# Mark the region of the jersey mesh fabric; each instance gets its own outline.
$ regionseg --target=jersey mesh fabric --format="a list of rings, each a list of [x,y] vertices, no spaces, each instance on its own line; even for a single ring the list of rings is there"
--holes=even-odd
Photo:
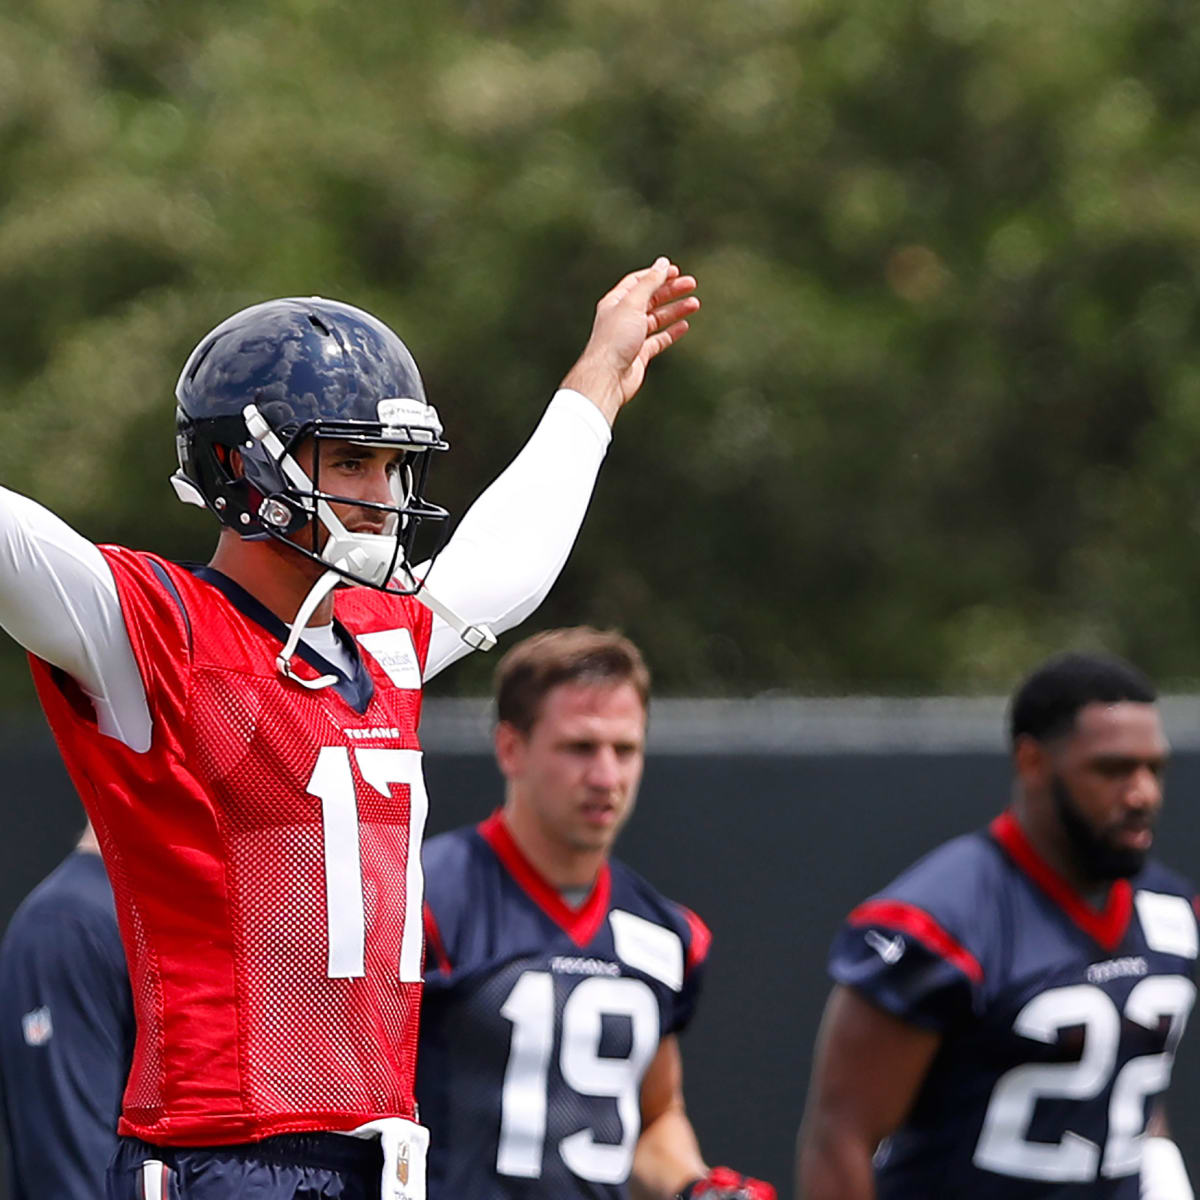
[[[143,921],[120,864],[120,857],[109,852],[106,865],[115,894],[119,893],[129,898],[127,927],[132,930],[134,953],[126,955],[130,974],[134,1008],[142,1035],[137,1042],[124,1100],[124,1107],[144,1112],[159,1112],[163,1106],[161,1087],[163,1076],[162,1047],[162,1004],[159,972],[154,951],[147,938]]]
[[[70,770],[100,833],[134,976],[139,1035],[120,1131],[151,1141],[214,1145],[309,1129],[346,1129],[383,1115],[411,1116],[420,982],[400,982],[399,967],[404,930],[419,934],[420,895],[406,895],[409,850],[418,852],[425,810],[411,805],[411,767],[389,773],[384,792],[362,777],[363,754],[417,750],[420,687],[401,688],[363,651],[375,691],[361,714],[331,688],[311,691],[280,679],[273,664],[280,642],[211,584],[149,556],[106,547],[155,724],[150,752],[138,756],[82,721],[48,668],[34,666],[40,693]],[[361,896],[364,932],[362,975],[331,979],[323,798],[310,791],[319,759],[327,753],[338,768],[338,799],[357,813],[359,877],[335,865],[337,890]],[[336,616],[354,635],[407,628],[423,663],[430,618],[416,602],[349,588],[336,596]],[[410,902],[419,919],[405,921]]]
[[[365,939],[365,975],[359,979],[331,979],[327,972],[325,836],[320,802],[305,789],[317,762],[312,740],[296,737],[297,729],[313,729],[315,737],[336,740],[338,731],[321,732],[329,722],[329,703],[320,692],[298,694],[286,708],[270,701],[280,685],[273,679],[254,680],[248,697],[247,680],[219,670],[196,670],[193,705],[198,727],[230,733],[196,739],[197,770],[211,785],[226,847],[230,909],[240,942],[235,955],[247,1102],[254,1112],[385,1112],[412,1106],[395,1081],[413,1077],[418,987],[400,985],[397,977],[406,908],[404,865],[409,851],[409,798],[406,786],[384,796],[362,780],[353,752],[346,756],[355,780],[364,911],[371,916]],[[399,746],[395,738],[371,741],[371,750]],[[253,724],[240,731],[232,724],[237,716]],[[246,749],[271,746],[270,756]]]

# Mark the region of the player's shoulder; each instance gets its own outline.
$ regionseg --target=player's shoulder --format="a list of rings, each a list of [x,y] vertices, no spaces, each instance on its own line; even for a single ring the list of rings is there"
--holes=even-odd
[[[943,957],[970,965],[970,974],[1002,944],[1006,926],[1006,897],[1012,894],[1013,866],[987,829],[960,835],[937,846],[895,877],[891,882],[855,907],[846,920],[847,930],[879,929],[889,934],[900,933],[919,941]]]
[[[120,940],[111,888],[99,855],[77,851],[68,856],[27,895],[15,911],[4,934],[3,943],[5,956],[34,953],[41,957],[56,952],[70,956],[88,946],[105,948],[106,953],[119,954]]]
[[[151,552],[112,543],[99,543],[97,547],[108,562],[118,564],[123,568],[131,570],[146,569],[153,562],[168,568],[172,564]]]
[[[421,852],[425,883],[424,920],[428,960],[445,972],[488,961],[505,940],[510,918],[517,917],[528,905],[519,898],[523,893],[513,884],[496,845],[499,814],[495,813],[479,825],[460,827],[428,839]]]
[[[913,1024],[945,1030],[978,1010],[984,984],[1004,945],[1004,892],[1011,871],[994,840],[983,830],[950,839],[928,852],[876,893],[855,907],[839,930],[830,953],[829,970],[837,982],[857,988],[879,1006]]]
[[[412,595],[399,595],[357,585],[339,590],[335,597],[335,613],[339,621],[380,664],[395,683],[406,688],[420,688],[423,677],[432,630],[432,612]]]
[[[364,586],[353,586],[338,590],[335,600],[337,617],[356,633],[360,630],[408,630],[415,634],[424,631],[432,619],[430,611],[413,596],[395,594]]]
[[[631,911],[648,919],[682,930],[686,925],[686,907],[668,898],[642,875],[620,859],[611,858],[608,863],[611,881],[611,906]]]
[[[443,870],[463,869],[479,859],[482,842],[476,825],[465,825],[426,839],[422,847],[422,859],[427,873],[433,871],[440,874]]]
[[[1182,873],[1154,858],[1149,858],[1131,882],[1134,892],[1143,891],[1167,894],[1182,897],[1191,902],[1197,897],[1197,889],[1193,881]]]
[[[610,911],[617,913],[628,913],[637,918],[668,929],[679,937],[685,951],[688,967],[693,967],[706,959],[711,945],[712,933],[701,917],[686,905],[667,897],[643,876],[621,860],[614,858],[609,861],[611,884]]]
[[[192,571],[186,566],[164,558],[152,552],[114,544],[101,544],[98,548],[117,577],[152,582],[159,586],[170,588],[190,587],[196,581]]]
[[[175,565],[152,553],[114,544],[99,544],[98,548],[111,572],[123,601],[129,592],[159,594],[177,592],[180,581],[175,578]]]
[[[483,877],[496,871],[496,859],[476,826],[469,824],[435,836],[424,842],[422,849],[422,862],[425,878],[425,898],[441,916],[443,909],[469,903]]]
[[[111,888],[99,854],[76,851],[69,855],[30,891],[14,914],[14,920],[35,921],[56,914],[69,914],[88,919],[98,918],[108,922],[116,920]]]
[[[992,837],[984,829],[957,836],[939,845],[914,862],[870,899],[874,900],[887,898],[914,905],[936,915],[960,914],[974,904],[984,906],[989,904],[997,888],[1002,887],[1011,874],[1011,866]]]
[[[1150,949],[1178,956],[1194,964],[1200,953],[1200,927],[1195,886],[1189,878],[1155,859],[1149,859],[1131,881],[1134,907],[1138,924]]]
[[[190,644],[195,623],[203,614],[210,619],[227,608],[217,596],[216,573],[197,564],[177,563],[148,551],[107,544],[99,547],[114,577],[123,608],[142,624],[153,618],[176,626]]]

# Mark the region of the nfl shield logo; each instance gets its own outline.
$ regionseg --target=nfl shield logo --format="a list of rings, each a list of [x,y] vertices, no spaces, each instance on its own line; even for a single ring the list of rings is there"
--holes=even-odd
[[[410,1152],[408,1142],[399,1145],[396,1166],[396,1172],[398,1180],[401,1185],[407,1184],[409,1177],[409,1156]]]
[[[25,1014],[21,1019],[24,1039],[29,1046],[35,1047],[44,1045],[52,1037],[53,1029],[51,1015],[48,1006],[42,1006]]]

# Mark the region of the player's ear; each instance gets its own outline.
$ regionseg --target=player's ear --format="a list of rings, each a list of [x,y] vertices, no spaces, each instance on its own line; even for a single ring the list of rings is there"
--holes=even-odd
[[[497,763],[502,773],[507,779],[519,772],[523,751],[527,742],[526,735],[510,722],[497,722],[494,732],[494,747]]]
[[[1015,773],[1025,788],[1039,789],[1048,786],[1052,772],[1049,752],[1043,743],[1028,734],[1022,734],[1015,740],[1013,748],[1013,758]]]

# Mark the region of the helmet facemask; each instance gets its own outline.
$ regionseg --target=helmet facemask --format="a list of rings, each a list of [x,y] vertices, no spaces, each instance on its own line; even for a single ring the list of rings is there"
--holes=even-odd
[[[422,498],[432,450],[446,449],[434,409],[423,404],[426,424],[400,426],[381,424],[367,429],[362,422],[316,421],[302,425],[283,443],[254,406],[247,406],[244,423],[250,439],[240,447],[247,489],[250,536],[270,535],[310,559],[334,571],[348,583],[370,586],[397,595],[412,594],[421,587],[411,570],[417,538],[422,529],[437,525],[441,534],[432,547],[424,547],[423,557],[432,561],[443,539],[448,511]],[[402,451],[405,457],[393,479],[391,503],[360,499],[324,489],[321,482],[321,446],[331,441]],[[349,530],[335,511],[336,506],[381,513],[382,529],[378,532]],[[307,441],[311,447],[312,469],[306,472],[295,452]],[[419,401],[393,402],[415,408]]]

